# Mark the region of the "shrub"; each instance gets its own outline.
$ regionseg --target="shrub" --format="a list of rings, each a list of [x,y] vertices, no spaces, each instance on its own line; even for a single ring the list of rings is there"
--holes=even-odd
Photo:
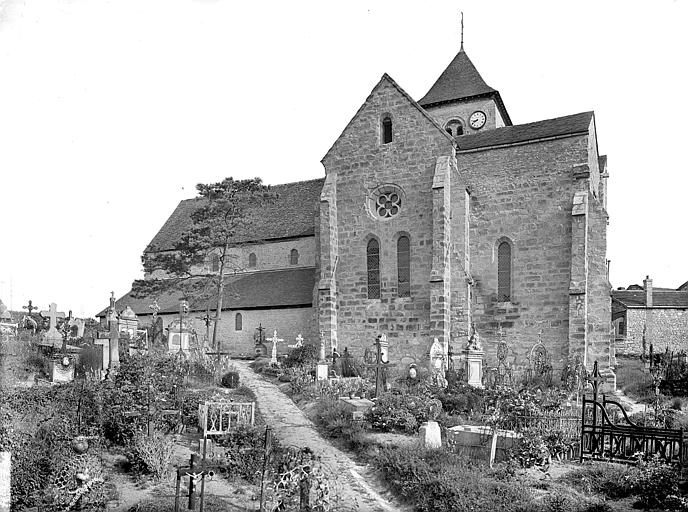
[[[676,397],[672,399],[670,406],[671,409],[679,411],[681,410],[683,406],[683,402],[681,398],[677,397]]]
[[[315,383],[315,379],[309,370],[302,368],[287,368],[287,373],[290,377],[290,389],[292,394],[298,396],[305,396],[313,398],[316,396]]]
[[[319,355],[319,347],[311,343],[292,349],[284,363],[285,367],[291,367],[308,365],[312,365],[318,361]]]
[[[447,387],[446,392],[437,394],[437,397],[442,403],[443,410],[451,414],[471,415],[475,412],[483,412],[485,404],[485,391],[481,389],[475,388],[463,382],[455,381],[453,385]]]
[[[671,466],[664,463],[657,453],[649,458],[639,460],[636,467],[630,474],[629,482],[632,490],[639,498],[638,503],[645,508],[657,508],[665,510],[688,510],[688,501],[680,497],[678,483],[680,475],[678,470]]]
[[[375,405],[368,410],[367,417],[373,428],[383,431],[402,431],[408,433],[416,433],[421,423],[433,418],[442,411],[442,405],[440,401],[423,396],[404,394],[385,393],[376,399]]]
[[[601,494],[611,499],[615,500],[628,497],[633,491],[630,482],[631,475],[633,468],[628,466],[606,463],[595,463],[571,471],[562,478],[565,482],[586,494]]]
[[[323,399],[317,402],[315,412],[315,422],[328,437],[340,439],[347,443],[350,449],[357,449],[362,447],[366,444],[363,437],[364,427],[361,421],[354,421],[351,410],[347,408],[342,402],[337,399]]]
[[[217,438],[216,443],[227,451],[223,462],[227,462],[227,471],[228,475],[238,476],[250,483],[257,483],[260,479],[261,472],[264,456],[264,450],[265,430],[246,425],[240,425],[227,434]],[[277,442],[273,437],[273,452],[279,453],[280,449]]]
[[[172,457],[174,448],[174,442],[169,436],[165,436],[158,432],[153,432],[150,437],[141,432],[137,432],[133,440],[132,447],[129,457],[129,462],[135,472],[145,474],[151,474],[155,479],[160,479],[167,475]]]
[[[500,510],[515,510],[514,504],[518,504],[526,511],[530,500],[530,492],[518,482],[495,481],[482,467],[472,464],[460,456],[444,451],[392,448],[381,448],[378,455],[374,458],[373,463],[382,473],[385,479],[399,496],[413,504],[418,512],[457,512],[472,511],[476,512]]]
[[[235,389],[239,386],[239,373],[235,371],[229,371],[222,376],[221,383],[222,387]]]

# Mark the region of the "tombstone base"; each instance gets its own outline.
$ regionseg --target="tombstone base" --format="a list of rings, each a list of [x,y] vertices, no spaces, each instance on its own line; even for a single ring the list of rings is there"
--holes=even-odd
[[[316,367],[316,380],[318,381],[327,380],[329,375],[329,365],[326,363],[318,363]]]
[[[483,358],[484,352],[476,350],[465,350],[466,370],[466,374],[468,379],[467,383],[472,386],[478,388],[483,388],[482,380],[483,376]]]
[[[434,421],[423,422],[419,430],[420,442],[421,448],[432,449],[437,449],[442,447],[441,435],[441,431],[438,423]]]

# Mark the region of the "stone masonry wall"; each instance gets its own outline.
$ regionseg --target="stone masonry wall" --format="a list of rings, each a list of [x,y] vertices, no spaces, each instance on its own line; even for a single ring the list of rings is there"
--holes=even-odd
[[[427,109],[428,113],[444,128],[449,120],[459,119],[463,122],[464,128],[464,134],[470,134],[477,132],[468,125],[469,118],[472,113],[479,110],[484,112],[487,117],[485,125],[480,131],[504,126],[504,123],[493,99],[481,99],[479,100],[455,103],[447,105],[441,105]]]
[[[252,310],[239,310],[223,311],[218,337],[222,340],[222,350],[236,354],[252,354],[254,350],[254,335],[258,326],[262,324],[266,338],[271,338],[276,328],[278,337],[285,341],[278,343],[278,355],[288,352],[288,345],[294,345],[296,336],[300,333],[306,341],[319,342],[315,328],[315,308],[311,307],[295,308]],[[205,322],[195,317],[202,317],[205,312],[196,312],[191,315],[193,319],[193,324],[200,341],[204,338],[206,331]],[[166,329],[172,321],[178,319],[178,315],[160,315],[163,320],[163,325]],[[235,317],[238,312],[242,315],[242,331],[235,330]],[[150,316],[140,317],[140,326],[150,324]],[[269,350],[272,345],[266,342]],[[212,339],[212,324],[210,334]]]
[[[370,347],[378,334],[385,332],[390,343],[391,361],[427,361],[427,354],[432,342],[430,323],[430,274],[432,263],[433,221],[433,177],[438,156],[453,156],[452,142],[446,134],[429,120],[388,77],[383,77],[323,161],[327,174],[336,173],[336,202],[338,231],[337,296],[337,333],[340,350],[347,346],[354,355],[362,355],[365,348]],[[403,188],[402,207],[398,215],[384,221],[372,216],[367,207],[369,193],[378,186],[391,183]],[[381,299],[367,299],[366,245],[372,236],[380,241]],[[402,234],[410,238],[411,297],[397,297],[397,266],[396,243]],[[383,114],[391,114],[393,122],[393,142],[381,145],[381,121]]]
[[[568,320],[571,261],[571,214],[574,191],[572,166],[588,161],[588,136],[578,136],[509,147],[457,153],[458,170],[470,189],[470,272],[476,283],[473,293],[474,323],[484,342],[488,364],[494,363],[496,356],[497,329],[501,326],[510,344],[511,352],[508,361],[519,367],[527,366],[527,355],[538,340],[538,331],[543,330],[542,339],[550,354],[554,367],[561,367],[568,355]],[[497,242],[505,238],[512,242],[512,297],[510,302],[497,302]]]
[[[655,308],[648,310],[644,308],[627,309],[626,316],[626,353],[640,355],[643,349],[642,345],[643,331],[646,321],[646,314],[652,328],[647,330],[648,334],[646,342],[648,352],[650,343],[652,343],[654,352],[664,351],[668,345],[670,351],[688,351],[688,310],[683,309]]]

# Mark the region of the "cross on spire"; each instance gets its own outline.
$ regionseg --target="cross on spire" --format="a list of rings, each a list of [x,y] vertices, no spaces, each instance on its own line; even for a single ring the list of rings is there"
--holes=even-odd
[[[460,49],[463,50],[464,42],[464,26],[463,15],[463,11],[461,11],[461,45]]]

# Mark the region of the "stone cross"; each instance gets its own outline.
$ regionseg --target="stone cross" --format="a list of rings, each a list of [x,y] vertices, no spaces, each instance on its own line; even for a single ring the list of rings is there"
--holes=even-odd
[[[50,319],[50,329],[57,328],[57,318],[65,318],[65,314],[62,312],[58,312],[57,309],[56,303],[51,303],[48,311],[41,311],[41,315],[46,316]]]
[[[161,308],[158,304],[157,299],[154,299],[152,304],[148,306],[150,307],[148,308],[152,310],[153,319],[153,323],[154,323]]]
[[[39,308],[32,305],[32,300],[29,300],[27,306],[22,306],[23,309],[27,309],[28,311],[28,315],[31,316],[33,310],[37,310]]]
[[[277,330],[274,330],[274,333],[273,338],[269,338],[268,341],[271,341],[273,345],[272,346],[272,350],[270,364],[276,364],[278,363],[277,358],[277,343],[280,342],[284,341],[284,340],[277,337]]]
[[[296,343],[292,345],[288,345],[289,348],[299,348],[303,346],[304,338],[303,338],[301,333],[299,333],[297,337],[295,339]]]

